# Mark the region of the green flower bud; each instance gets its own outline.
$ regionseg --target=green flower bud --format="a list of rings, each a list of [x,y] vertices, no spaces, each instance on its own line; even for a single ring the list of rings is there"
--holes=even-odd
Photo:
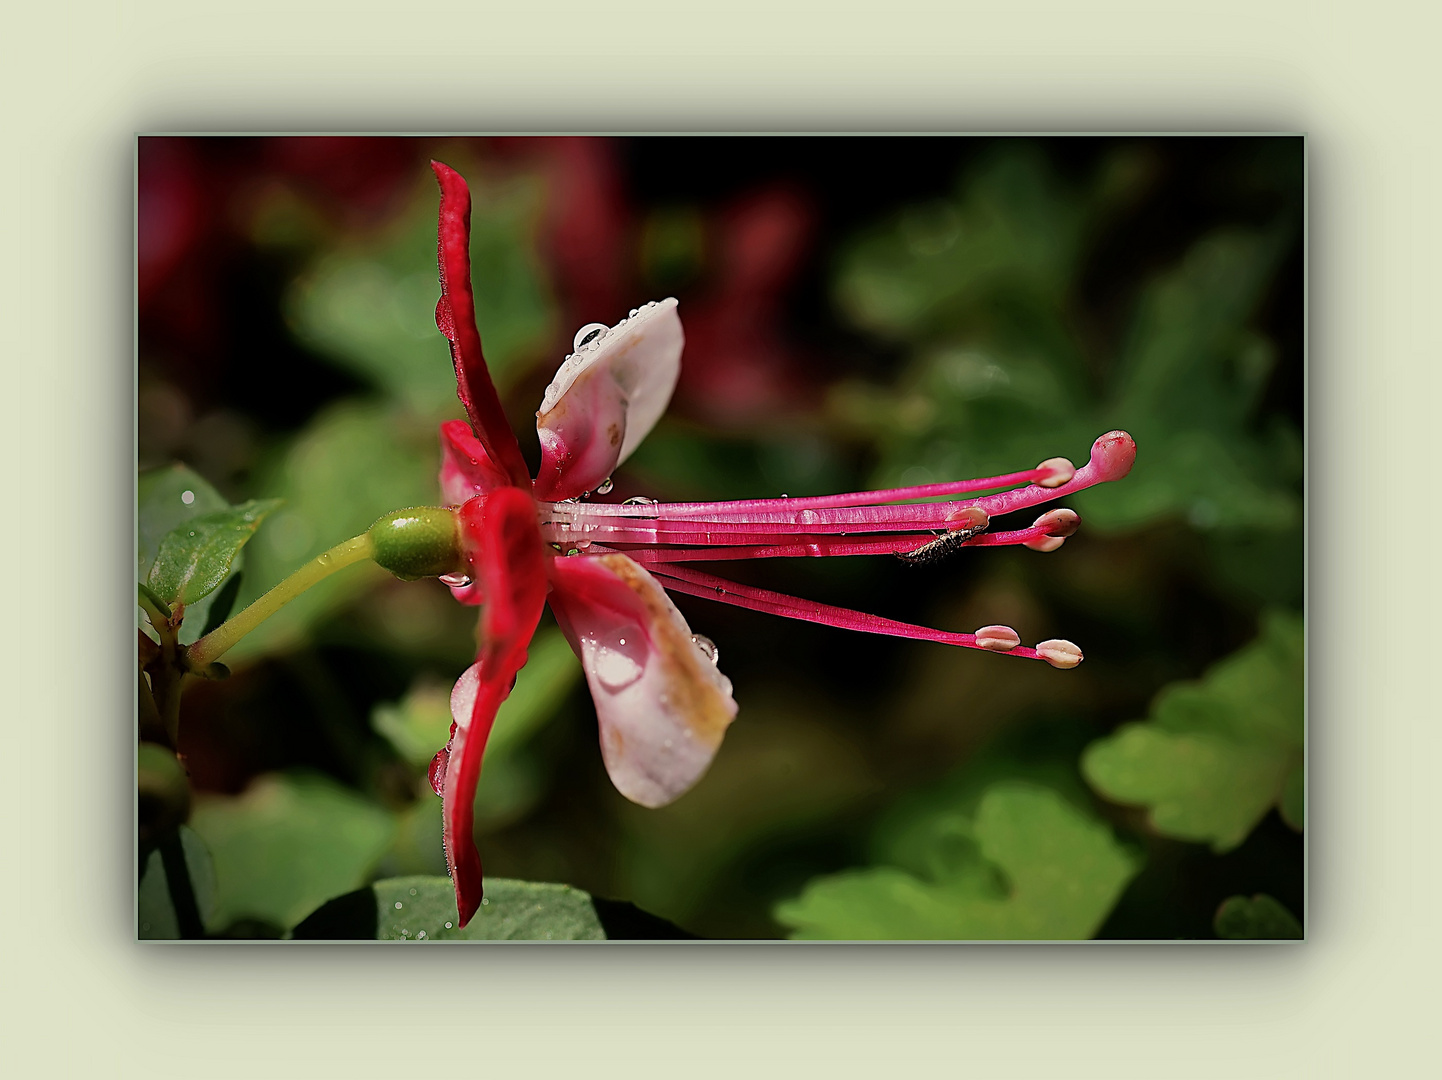
[[[464,569],[464,561],[460,547],[458,522],[454,510],[435,507],[418,507],[395,511],[380,518],[368,531],[375,562],[400,578],[407,580],[443,575]]]

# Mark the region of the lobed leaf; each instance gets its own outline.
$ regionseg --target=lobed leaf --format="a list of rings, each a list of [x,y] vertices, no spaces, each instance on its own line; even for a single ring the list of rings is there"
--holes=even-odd
[[[1278,805],[1289,825],[1301,829],[1303,812],[1304,666],[1304,629],[1301,617],[1274,611],[1264,619],[1258,639],[1211,668],[1199,682],[1171,684],[1158,695],[1147,721],[1128,725],[1089,746],[1082,758],[1083,773],[1096,790],[1112,801],[1147,806],[1155,830],[1168,837],[1210,843],[1219,854],[1239,846],[1272,806]]]
[[[988,787],[970,818],[955,813],[936,834],[951,834],[948,858],[932,862],[930,880],[901,868],[882,866],[814,879],[797,899],[777,906],[776,919],[793,928],[793,939],[834,939],[1050,940],[1088,938],[1094,935],[1139,867],[1138,860],[1117,841],[1108,827],[1046,787],[1005,781]]]

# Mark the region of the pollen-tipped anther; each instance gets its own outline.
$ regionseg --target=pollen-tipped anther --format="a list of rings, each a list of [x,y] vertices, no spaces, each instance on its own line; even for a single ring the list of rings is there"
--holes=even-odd
[[[1065,541],[1065,537],[1059,536],[1041,536],[1021,542],[1028,549],[1044,553],[1053,551],[1061,547]]]
[[[1120,480],[1129,473],[1135,460],[1137,449],[1133,438],[1126,431],[1116,430],[1100,436],[1093,444],[1089,461],[1098,482]]]
[[[987,512],[976,505],[959,509],[947,515],[946,521],[948,530],[953,532],[964,531],[974,534],[983,530],[989,525],[990,518]]]
[[[1040,643],[1035,647],[1037,654],[1051,666],[1061,669],[1073,668],[1083,660],[1083,654],[1079,647],[1072,642],[1062,639],[1051,639]]]
[[[975,634],[976,645],[981,648],[993,651],[1005,652],[1015,648],[1020,644],[1020,638],[1016,631],[1005,625],[990,625],[978,629]]]
[[[1047,538],[1060,538],[1070,536],[1076,532],[1080,523],[1079,515],[1075,511],[1065,508],[1056,508],[1045,513],[1035,520],[1033,527],[1043,531]]]
[[[1041,462],[1037,467],[1037,472],[1041,474],[1033,482],[1038,486],[1046,488],[1054,488],[1066,483],[1071,480],[1076,471],[1076,467],[1069,459],[1062,457],[1054,457]]]

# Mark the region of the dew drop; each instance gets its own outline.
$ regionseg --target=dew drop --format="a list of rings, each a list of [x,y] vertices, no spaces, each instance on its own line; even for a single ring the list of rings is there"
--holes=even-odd
[[[194,537],[197,535],[195,530],[190,530],[188,533],[189,537]]]
[[[463,588],[472,584],[472,579],[467,575],[463,573],[452,573],[440,575],[439,580],[445,585],[456,588]]]
[[[409,889],[409,894],[413,896],[417,896],[417,890],[414,888]]]
[[[602,686],[611,691],[618,691],[636,682],[643,675],[643,667],[637,658],[631,655],[636,647],[627,648],[625,638],[619,638],[614,646],[598,642],[592,662],[592,670]]]
[[[489,899],[487,898],[483,898],[481,902],[483,906],[484,905],[489,905]]]
[[[622,505],[655,505],[658,501],[642,496],[634,496],[623,501]]]
[[[394,909],[398,910],[402,909],[403,905],[402,901],[396,901],[394,904]]]
[[[599,484],[595,490],[596,494],[601,495],[609,494],[614,489],[613,479],[608,477]]]
[[[578,353],[587,345],[598,339],[606,333],[609,328],[605,323],[588,323],[577,331],[573,341],[573,346]]]
[[[447,921],[444,925],[447,929],[453,928],[453,924],[451,921]]]
[[[194,492],[190,490],[184,490],[180,496],[182,503],[188,506],[194,503],[196,497]]]
[[[713,641],[703,635],[693,634],[691,640],[713,665],[719,665],[719,649]]]
[[[422,930],[417,933],[417,940],[421,940],[427,938],[427,932],[424,930]]]

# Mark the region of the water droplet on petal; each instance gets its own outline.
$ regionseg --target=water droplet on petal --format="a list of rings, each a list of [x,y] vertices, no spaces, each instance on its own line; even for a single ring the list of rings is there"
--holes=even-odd
[[[617,638],[615,644],[600,642],[593,655],[591,666],[597,680],[605,688],[612,691],[618,691],[636,682],[643,675],[643,668],[639,659],[634,655],[638,650],[635,644],[627,647],[625,638]]]
[[[606,477],[595,490],[597,495],[605,495],[610,493],[613,489],[614,485],[611,477]]]
[[[437,796],[444,797],[445,783],[450,753],[450,742],[438,751],[429,766],[428,777],[430,783]]]
[[[455,588],[463,588],[472,585],[472,578],[466,574],[462,573],[447,573],[439,576],[439,580],[446,585]]]
[[[623,501],[622,505],[655,505],[658,501],[642,496],[634,496]]]
[[[188,506],[194,503],[196,497],[194,492],[190,490],[186,490],[182,492],[180,497],[183,504]]]
[[[707,637],[697,634],[692,634],[691,640],[713,665],[719,665],[719,649],[713,641]]]
[[[595,341],[605,334],[609,328],[605,323],[588,323],[577,331],[573,341],[573,346],[577,352],[581,351],[585,346]]]

